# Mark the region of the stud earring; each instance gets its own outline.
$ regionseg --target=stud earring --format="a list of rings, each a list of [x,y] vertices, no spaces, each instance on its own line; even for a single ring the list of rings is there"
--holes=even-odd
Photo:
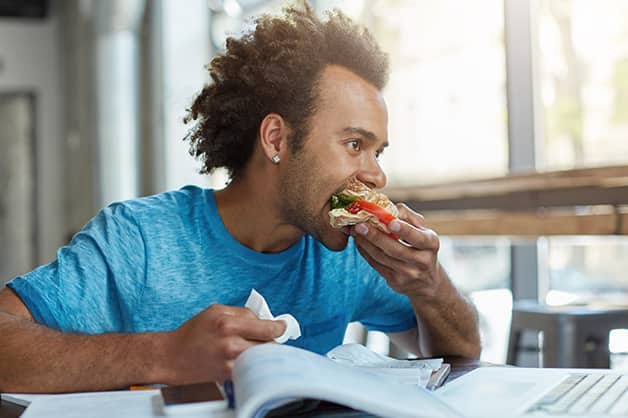
[[[279,155],[277,154],[272,157],[272,162],[275,164],[279,164],[279,163],[281,160]]]

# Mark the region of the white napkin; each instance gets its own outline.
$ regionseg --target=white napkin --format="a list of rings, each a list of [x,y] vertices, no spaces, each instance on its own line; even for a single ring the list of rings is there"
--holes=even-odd
[[[337,346],[325,354],[327,357],[337,362],[353,366],[363,367],[386,368],[422,368],[427,367],[434,371],[438,370],[441,366],[443,362],[443,358],[422,359],[414,360],[405,360],[395,359],[385,355],[376,352],[368,348],[361,344],[352,343]]]
[[[329,358],[339,363],[350,366],[364,368],[382,377],[393,379],[401,383],[417,385],[421,387],[426,387],[432,372],[438,370],[443,362],[443,358],[412,360],[413,361],[395,359],[373,351],[366,347],[360,344],[343,344],[332,349],[325,355]]]
[[[252,289],[248,298],[245,304],[245,307],[251,310],[259,319],[268,320],[283,320],[286,324],[286,331],[274,340],[278,343],[285,343],[288,339],[297,340],[301,335],[300,325],[297,320],[290,314],[283,314],[275,317],[271,312],[269,307],[264,297],[254,289]]]

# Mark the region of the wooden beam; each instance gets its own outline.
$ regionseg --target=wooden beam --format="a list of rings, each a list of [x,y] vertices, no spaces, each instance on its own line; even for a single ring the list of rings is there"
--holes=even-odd
[[[485,235],[496,236],[503,235],[510,236],[531,237],[555,235],[628,235],[628,208],[596,207],[585,213],[563,210],[543,210],[524,212],[483,211],[435,212],[424,212],[427,226],[444,236],[480,236]]]
[[[501,178],[459,182],[437,185],[430,185],[407,187],[391,187],[384,191],[392,200],[408,202],[412,206],[424,211],[431,210],[488,209],[520,210],[547,207],[562,207],[588,205],[628,205],[628,166],[606,167],[508,176]]]

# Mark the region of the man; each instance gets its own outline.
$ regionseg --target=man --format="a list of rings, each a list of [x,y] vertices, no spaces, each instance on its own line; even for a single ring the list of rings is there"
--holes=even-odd
[[[375,189],[387,183],[377,159],[387,144],[387,110],[381,91],[387,79],[387,60],[369,34],[338,13],[323,22],[309,10],[288,9],[284,18],[261,17],[254,31],[238,39],[228,39],[226,53],[215,58],[209,68],[214,83],[204,88],[194,102],[187,121],[196,121],[188,137],[192,154],[202,159],[204,173],[225,166],[232,178],[225,190],[215,191],[189,187],[160,195],[114,204],[103,210],[59,252],[56,261],[12,281],[0,294],[0,391],[29,392],[54,392],[118,388],[135,383],[186,383],[229,378],[236,355],[254,345],[269,342],[283,333],[285,326],[281,321],[260,320],[242,306],[252,287],[265,296],[274,314],[291,313],[301,322],[303,336],[290,344],[323,353],[341,342],[348,321],[360,321],[369,328],[387,332],[402,348],[420,355],[459,355],[478,358],[480,350],[476,310],[455,288],[436,259],[440,240],[426,225],[423,217],[401,204],[399,220],[388,225],[408,246],[365,224],[339,230],[329,227],[329,198],[355,177]]]

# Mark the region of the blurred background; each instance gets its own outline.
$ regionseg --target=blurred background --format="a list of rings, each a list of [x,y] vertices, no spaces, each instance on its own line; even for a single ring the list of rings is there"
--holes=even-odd
[[[199,163],[189,156],[182,119],[196,94],[209,79],[205,66],[224,46],[226,38],[251,27],[251,15],[279,12],[288,2],[257,0],[0,0],[0,284],[55,258],[55,252],[103,206],[116,201],[194,184],[219,188],[225,184],[225,175],[200,176]],[[381,158],[391,186],[413,187],[548,171],[628,165],[628,10],[628,1],[614,0],[314,0],[310,3],[320,12],[335,7],[367,26],[390,56],[392,72],[386,94],[390,116],[389,136],[392,145]],[[457,285],[472,296],[480,311],[485,360],[504,363],[512,299],[533,298],[552,305],[594,298],[628,306],[628,239],[621,235],[572,235],[517,239],[506,235],[442,236],[441,261]],[[610,340],[612,367],[624,367],[628,345],[628,330],[614,330]],[[384,337],[374,334],[370,344],[377,347]]]

